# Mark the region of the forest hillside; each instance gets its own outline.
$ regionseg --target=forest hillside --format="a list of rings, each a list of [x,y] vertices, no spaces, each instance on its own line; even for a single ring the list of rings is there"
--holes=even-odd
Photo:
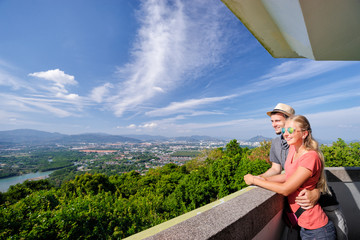
[[[108,176],[103,174],[84,174],[65,182],[59,187],[52,186],[48,180],[28,181],[10,187],[6,193],[0,193],[0,239],[121,239],[151,227],[216,200],[245,187],[243,176],[248,173],[257,174],[263,173],[270,167],[269,160],[269,152],[272,142],[263,142],[260,147],[252,149],[240,147],[236,140],[232,140],[223,148],[203,151],[201,155],[181,166],[170,164],[149,171],[146,175],[141,175],[137,172],[133,171],[119,175]],[[360,142],[347,144],[339,138],[332,146],[322,146],[322,150],[326,159],[326,166],[360,166]]]

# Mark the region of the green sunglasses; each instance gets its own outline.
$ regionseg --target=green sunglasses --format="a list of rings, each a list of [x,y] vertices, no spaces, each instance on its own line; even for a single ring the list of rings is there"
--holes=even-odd
[[[288,133],[291,134],[297,129],[290,127],[289,128],[285,129],[287,128],[282,128],[281,132],[283,133],[281,134],[285,134],[286,129]]]

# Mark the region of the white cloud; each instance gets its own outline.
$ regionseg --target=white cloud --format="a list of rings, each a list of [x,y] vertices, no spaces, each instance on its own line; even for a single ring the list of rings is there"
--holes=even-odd
[[[57,116],[58,117],[67,117],[73,115],[73,114],[65,110],[55,107],[50,104],[44,102],[34,101],[28,101],[28,99],[23,99],[24,104],[26,102],[27,105],[33,106],[40,109],[45,110]]]
[[[0,86],[6,86],[11,87],[13,90],[26,89],[34,92],[33,87],[29,86],[28,83],[15,76],[7,71],[3,69],[0,69]]]
[[[181,121],[186,119],[188,115],[179,115],[173,118],[170,118],[153,121],[139,125],[136,129],[141,129],[144,131],[150,130],[152,131],[156,130],[158,134],[168,135],[169,133],[174,134],[192,133],[217,136],[223,136],[244,139],[258,135],[275,137],[271,124],[268,117],[258,118],[246,118],[230,120],[206,122],[196,122],[181,123]],[[309,119],[316,139],[325,139],[335,140],[339,137],[350,140],[350,136],[360,136],[360,122],[357,120],[360,119],[360,106],[351,108],[329,111],[320,112],[315,114],[306,114],[305,116]]]
[[[14,119],[15,120],[20,117],[20,114],[12,112],[6,110],[0,109],[0,118],[2,121],[3,122],[7,121],[11,119]]]
[[[158,87],[153,87],[154,89],[155,90],[162,93],[166,93],[165,92],[162,88]]]
[[[352,65],[357,64],[357,62],[345,61],[340,62],[338,61],[314,61],[306,59],[301,59],[299,60],[293,60],[284,62],[271,69],[268,74],[261,76],[256,80],[249,84],[241,87],[241,88],[236,90],[238,96],[244,96],[255,93],[267,91],[271,89],[277,89],[281,86],[284,86],[294,84],[294,82],[308,80],[319,75],[325,74],[332,71]],[[358,77],[353,77],[348,79],[343,79],[342,81],[334,82],[333,81],[325,86],[320,86],[316,89],[307,89],[309,93],[313,92],[318,95],[326,90],[330,91],[331,87],[335,91],[341,87],[350,88],[345,86],[347,85],[360,82]],[[324,94],[330,94],[328,92]]]
[[[3,101],[1,104],[4,109],[5,107],[8,111],[12,111],[13,113],[20,112],[22,113],[27,112],[34,112],[39,113],[43,111],[44,109],[47,113],[49,112],[59,117],[66,117],[72,115],[69,111],[63,110],[58,107],[52,106],[57,103],[46,99],[21,97],[7,94],[1,94],[0,96],[2,97]]]
[[[74,98],[75,95],[71,94],[68,94],[68,90],[66,88],[67,85],[75,85],[79,84],[75,80],[74,76],[69,75],[58,69],[53,69],[55,70],[47,70],[49,71],[31,73],[28,75],[49,81],[52,83],[50,86],[46,85],[43,85],[39,84],[39,87],[56,95],[61,98],[65,98],[69,99]]]
[[[90,95],[90,98],[96,102],[99,103],[103,102],[104,97],[106,97],[109,93],[110,88],[113,88],[113,85],[110,83],[105,83],[104,85],[97,87],[93,89]]]
[[[356,62],[348,62],[340,61],[342,62],[334,61],[318,61],[306,60],[302,59],[302,60],[287,61],[279,65],[272,69],[269,73],[265,75],[260,78],[261,80],[255,83],[255,87],[264,87],[268,89],[272,87],[276,87],[287,84],[297,81],[311,78],[340,68],[354,64]]]
[[[40,78],[54,82],[56,86],[59,86],[60,88],[64,88],[66,84],[67,85],[76,85],[77,83],[75,80],[74,76],[69,75],[58,69],[53,69],[55,70],[49,70],[44,72],[40,72],[30,73],[29,76],[32,76]]]
[[[135,124],[131,124],[126,127],[130,129],[135,129],[136,127],[136,125]]]
[[[236,95],[227,95],[229,96],[213,97],[198,99],[193,99],[187,100],[183,102],[173,102],[169,105],[166,107],[150,111],[146,113],[146,115],[151,116],[164,116],[173,114],[178,113],[190,112],[194,109],[201,107],[199,106],[207,105],[212,103],[226,100],[232,98],[236,97]]]
[[[144,1],[137,15],[141,26],[138,31],[137,38],[132,50],[132,61],[119,69],[119,77],[122,81],[117,87],[117,93],[110,99],[112,108],[116,116],[121,116],[127,111],[135,111],[143,104],[148,104],[150,99],[156,97],[159,93],[164,94],[168,93],[175,89],[181,84],[192,79],[200,74],[203,69],[219,62],[222,49],[226,40],[222,35],[221,26],[222,20],[219,16],[219,9],[224,6],[220,5],[214,6],[207,5],[202,1],[175,1],[170,4],[166,1]],[[197,11],[203,11],[200,15]]]
[[[359,123],[360,115],[360,106],[350,108],[331,111],[327,111],[311,114],[305,115],[309,120],[311,125],[316,139],[327,139],[336,140],[337,138],[341,138],[345,140],[357,140],[353,138],[357,138],[359,141],[360,131],[360,121]]]
[[[329,94],[321,96],[313,97],[309,97],[305,99],[296,101],[289,103],[295,109],[301,109],[299,108],[305,109],[309,107],[312,108],[316,106],[317,105],[325,104],[329,104],[333,102],[337,102],[348,98],[353,98],[359,96],[360,96],[360,88],[355,88],[357,89],[352,89],[348,91],[339,92],[331,94]]]
[[[360,106],[356,106],[351,108],[328,111],[311,114],[307,115],[307,116],[312,125],[313,124],[323,127],[329,127],[348,126],[356,126],[360,129]],[[333,129],[329,128],[328,129],[328,131],[333,131]]]
[[[157,123],[153,122],[149,123],[147,123],[143,125],[141,125],[138,127],[145,128],[151,128],[149,129],[154,128],[158,126]]]
[[[75,104],[73,99],[78,99],[77,95],[72,96],[71,94],[61,98],[62,99],[52,99],[45,96],[39,95],[31,97],[25,97],[18,96],[11,94],[4,94],[0,93],[0,96],[2,100],[0,103],[0,107],[5,110],[14,114],[36,113],[37,114],[52,114],[57,117],[61,117],[78,116],[82,109],[82,105]]]
[[[76,85],[79,83],[75,79],[75,77],[64,72],[58,69],[53,69],[55,70],[50,70],[41,72],[37,72],[28,74],[30,76],[40,79],[46,80],[46,82],[37,82],[34,85],[36,92],[41,92],[41,94],[32,94],[32,98],[23,98],[22,101],[27,103],[27,105],[36,107],[52,113],[58,116],[64,117],[73,115],[77,115],[77,111],[81,109],[84,104],[86,99],[82,97],[75,93],[71,93],[66,89],[70,85]],[[30,102],[34,100],[34,103]]]

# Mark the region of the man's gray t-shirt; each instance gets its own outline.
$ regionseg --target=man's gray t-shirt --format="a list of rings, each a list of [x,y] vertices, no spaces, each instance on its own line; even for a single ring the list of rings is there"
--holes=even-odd
[[[280,164],[282,167],[283,170],[284,168],[285,163],[288,153],[289,146],[286,141],[283,137],[283,135],[280,135],[280,136],[272,140],[272,143],[270,151],[270,161],[276,163]]]

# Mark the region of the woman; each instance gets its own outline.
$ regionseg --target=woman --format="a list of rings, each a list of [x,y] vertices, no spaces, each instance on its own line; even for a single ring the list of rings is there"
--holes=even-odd
[[[317,142],[313,139],[309,122],[304,116],[297,115],[289,118],[286,122],[285,126],[282,130],[284,137],[290,146],[288,156],[285,165],[285,173],[267,178],[258,177],[248,174],[243,177],[247,185],[257,185],[283,195],[287,196],[290,207],[294,213],[301,207],[295,203],[295,199],[299,192],[305,188],[311,190],[317,187],[321,192],[325,193],[329,192],[325,177],[324,168],[324,158],[320,150]],[[301,228],[300,235],[302,239],[336,239],[336,235],[334,226],[323,211],[318,203],[312,208],[304,211],[298,219],[298,224]]]

